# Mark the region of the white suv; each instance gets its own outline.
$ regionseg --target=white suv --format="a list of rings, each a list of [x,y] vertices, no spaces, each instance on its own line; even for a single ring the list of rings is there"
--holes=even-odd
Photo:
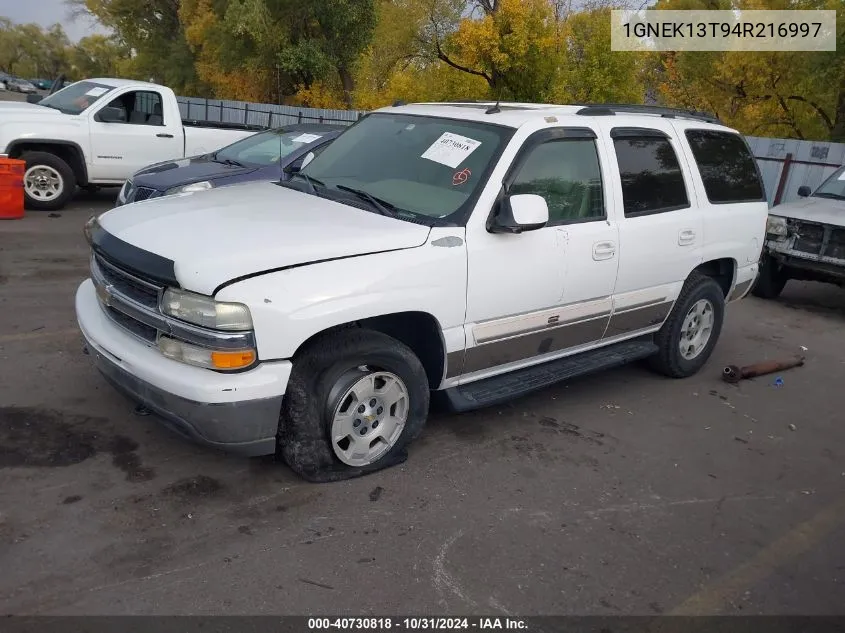
[[[287,182],[240,185],[140,202],[107,212],[85,227],[92,248],[91,273],[75,296],[78,321],[98,368],[117,387],[194,441],[253,455],[279,451],[294,470],[312,481],[354,476],[399,462],[425,423],[432,391],[459,411],[497,403],[567,378],[647,357],[654,369],[673,378],[694,375],[708,359],[721,331],[726,303],[744,297],[757,275],[768,210],[757,167],[741,135],[706,115],[644,106],[558,106],[527,104],[447,103],[400,105],[368,114]]]

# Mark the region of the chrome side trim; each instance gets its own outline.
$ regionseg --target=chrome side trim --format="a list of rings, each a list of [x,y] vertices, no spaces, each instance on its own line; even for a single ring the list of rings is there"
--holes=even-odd
[[[92,262],[91,273],[96,292],[101,303],[130,317],[141,323],[157,330],[159,334],[169,335],[191,344],[210,349],[235,350],[256,347],[254,332],[222,332],[199,327],[167,316],[142,304],[119,292],[108,283],[98,267],[98,262]],[[111,319],[122,329],[127,330],[121,324]],[[106,314],[111,318],[107,309]]]
[[[627,309],[618,312],[614,312],[610,319],[604,338],[612,338],[645,329],[661,326],[668,316],[670,312],[674,302],[670,301],[663,301],[659,303],[651,303],[632,309]]]
[[[520,336],[585,320],[609,316],[611,311],[612,301],[609,296],[595,299],[546,309],[530,313],[520,314],[476,324],[473,328],[473,338],[477,344],[483,344],[516,336]]]
[[[747,293],[755,280],[755,278],[753,278],[743,282],[737,283],[728,298],[727,302],[732,302],[740,299],[744,297]]]
[[[606,315],[559,326],[477,345],[466,350],[463,367],[463,373],[471,373],[485,369],[573,347],[600,340],[610,318]]]

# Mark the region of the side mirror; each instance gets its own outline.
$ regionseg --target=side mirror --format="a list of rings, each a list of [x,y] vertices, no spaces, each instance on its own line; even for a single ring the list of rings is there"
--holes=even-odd
[[[488,230],[493,233],[520,233],[541,228],[549,222],[549,213],[547,204],[544,198],[535,194],[516,194],[505,197],[500,204],[498,211],[488,226]]]
[[[313,151],[309,151],[305,156],[303,159],[301,164],[299,168],[300,170],[306,167],[316,156]]]
[[[106,106],[99,111],[95,117],[95,120],[106,123],[126,123],[126,112],[120,108],[110,106]]]
[[[810,187],[805,185],[799,187],[797,193],[799,197],[806,197],[810,196],[812,192]]]
[[[43,99],[43,95],[33,94],[29,94],[26,99],[28,103],[30,103],[35,104],[39,102]]]

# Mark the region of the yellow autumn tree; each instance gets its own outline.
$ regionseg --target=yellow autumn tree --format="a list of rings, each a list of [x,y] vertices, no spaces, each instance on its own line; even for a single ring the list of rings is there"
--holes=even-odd
[[[747,134],[821,140],[845,140],[845,55],[840,51],[845,42],[845,2],[841,0],[744,0],[734,3],[697,0],[660,0],[654,9],[740,8],[745,9],[833,9],[837,11],[837,52],[754,52],[738,51],[716,52],[670,52],[660,54],[654,76],[660,98],[669,105],[712,111],[728,124]]]

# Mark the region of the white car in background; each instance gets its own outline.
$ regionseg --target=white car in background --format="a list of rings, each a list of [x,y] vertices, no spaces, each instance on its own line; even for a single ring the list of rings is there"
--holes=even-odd
[[[816,281],[845,286],[845,165],[834,173],[812,193],[808,186],[802,186],[798,192],[802,199],[794,202],[780,205],[771,209],[767,224],[767,236],[758,279],[752,291],[754,295],[764,298],[777,298],[790,279]]]
[[[0,152],[27,161],[24,180],[26,204],[29,208],[47,210],[61,209],[72,196],[77,186],[120,185],[138,170],[154,163],[212,152],[254,133],[264,127],[182,120],[175,94],[168,87],[144,82],[104,78],[76,82],[42,99],[33,96],[25,103],[8,101],[0,102]]]

